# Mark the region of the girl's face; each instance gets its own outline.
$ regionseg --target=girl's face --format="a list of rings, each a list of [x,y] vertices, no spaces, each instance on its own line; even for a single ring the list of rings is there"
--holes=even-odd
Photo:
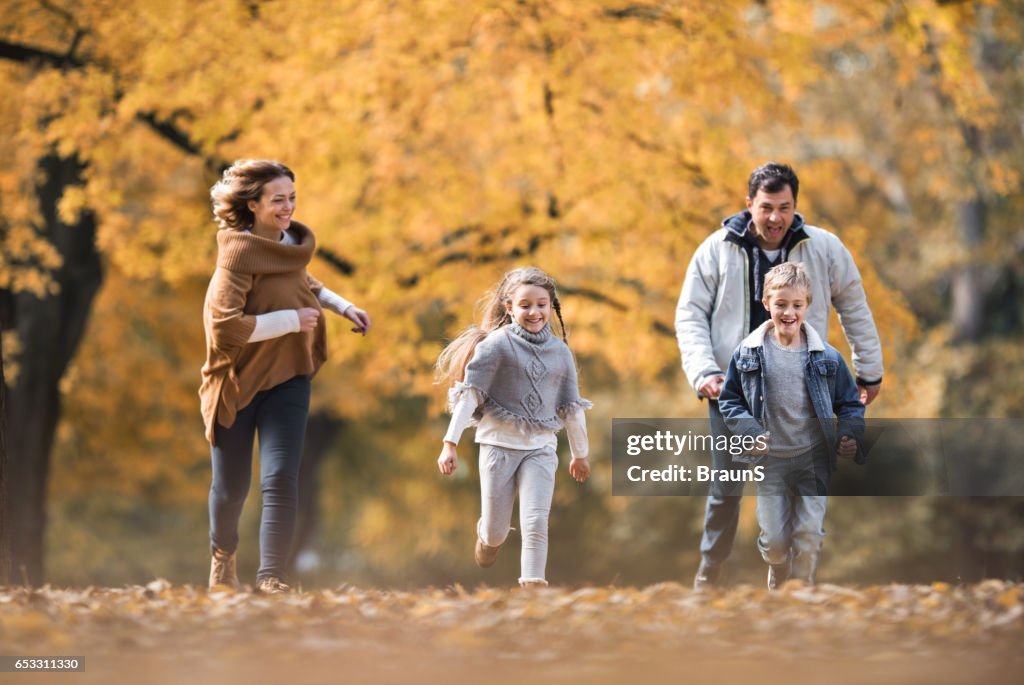
[[[273,229],[284,231],[289,227],[296,204],[296,195],[293,181],[288,176],[281,176],[266,184],[258,201],[249,200],[248,206],[255,216],[253,229],[257,232],[269,231]]]
[[[506,304],[506,308],[513,320],[525,329],[533,333],[539,333],[549,321],[551,312],[551,297],[545,288],[534,285],[520,285],[512,293],[511,302]]]

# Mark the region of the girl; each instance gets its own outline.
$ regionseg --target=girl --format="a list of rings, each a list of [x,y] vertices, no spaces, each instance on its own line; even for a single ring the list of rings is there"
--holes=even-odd
[[[442,474],[451,475],[457,467],[457,443],[465,427],[477,424],[476,441],[481,444],[479,462],[483,511],[477,525],[476,563],[483,568],[491,566],[509,531],[514,497],[519,492],[522,545],[520,586],[546,585],[547,534],[557,461],[555,432],[566,426],[572,457],[569,467],[572,478],[582,483],[589,477],[588,444],[583,410],[593,405],[579,396],[575,362],[565,341],[565,331],[554,281],[538,268],[513,269],[491,292],[481,325],[470,327],[446,347],[436,363],[440,378],[454,383],[448,394],[452,417],[437,464]],[[550,323],[552,309],[558,318],[562,339],[553,336]]]
[[[295,208],[294,172],[275,161],[241,160],[229,167],[211,190],[215,218],[219,226],[217,264],[203,305],[208,357],[202,369],[201,406],[211,453],[213,474],[209,498],[211,553],[210,586],[224,585],[237,588],[236,556],[239,517],[250,484],[254,434],[259,432],[263,505],[260,532],[260,565],[257,576],[257,591],[275,594],[289,590],[283,579],[295,523],[299,466],[308,412],[311,380],[326,358],[325,323],[320,315],[322,306],[348,318],[357,326],[351,330],[365,334],[371,326],[368,315],[309,276],[305,270],[316,246],[312,230],[291,218]]]

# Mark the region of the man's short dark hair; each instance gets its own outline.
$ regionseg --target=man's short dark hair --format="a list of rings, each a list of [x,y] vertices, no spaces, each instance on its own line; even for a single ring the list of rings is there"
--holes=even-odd
[[[786,185],[790,186],[794,201],[796,202],[799,186],[798,176],[789,165],[768,162],[755,169],[751,174],[748,181],[748,197],[753,199],[760,189],[769,194],[781,191]]]

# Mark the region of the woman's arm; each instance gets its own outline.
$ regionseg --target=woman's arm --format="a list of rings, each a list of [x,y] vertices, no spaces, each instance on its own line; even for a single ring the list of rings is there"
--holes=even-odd
[[[208,333],[212,347],[227,351],[243,347],[248,341],[256,325],[256,316],[244,313],[247,297],[252,287],[253,279],[252,275],[217,267],[212,277],[207,294],[205,315]]]
[[[352,321],[355,325],[352,331],[364,334],[368,332],[371,326],[371,321],[368,314],[343,297],[332,291],[316,279],[307,273],[307,281],[311,290],[317,298],[323,308],[334,312]]]

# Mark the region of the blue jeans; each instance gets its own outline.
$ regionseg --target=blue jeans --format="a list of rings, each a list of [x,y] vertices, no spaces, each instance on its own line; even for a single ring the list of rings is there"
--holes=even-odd
[[[743,482],[719,482],[715,481],[711,485],[706,503],[704,526],[700,547],[702,559],[705,565],[718,566],[728,558],[732,548],[737,528]],[[727,450],[712,449],[712,467],[717,471],[728,469],[741,471],[747,468],[747,464],[735,462]],[[708,400],[711,433],[716,439],[722,435],[730,435],[716,400]]]
[[[295,527],[298,493],[298,475],[310,401],[310,380],[308,376],[297,376],[268,390],[257,393],[252,402],[239,412],[231,428],[215,427],[216,446],[211,448],[212,480],[209,498],[211,544],[220,550],[235,552],[238,542],[238,524],[252,476],[252,452],[254,437],[258,431],[262,498],[263,505],[260,532],[260,564],[256,581],[269,577],[283,578]]]
[[[757,514],[760,530],[758,548],[766,562],[772,565],[793,565],[789,577],[814,583],[824,532],[823,526],[827,505],[827,491],[829,479],[829,458],[824,449],[819,448],[791,458],[761,457],[755,462],[764,468],[765,479],[758,483]]]

